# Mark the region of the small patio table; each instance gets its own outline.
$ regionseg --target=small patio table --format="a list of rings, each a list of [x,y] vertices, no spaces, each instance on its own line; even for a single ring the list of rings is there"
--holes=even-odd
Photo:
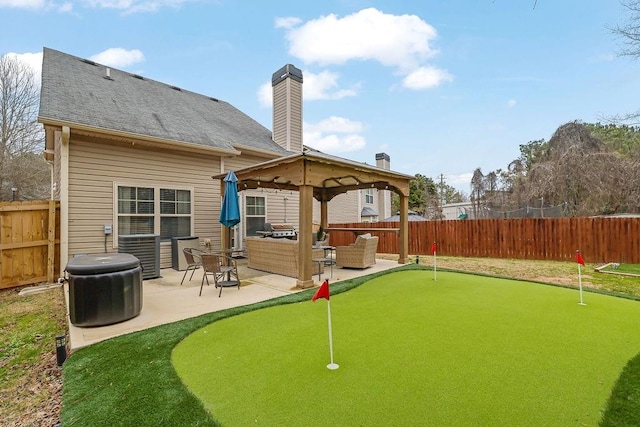
[[[332,267],[335,262],[334,256],[335,246],[327,246],[325,245],[321,246],[314,246],[315,249],[319,248],[324,250],[324,258],[315,258],[311,260],[318,263],[318,268],[319,282],[321,279],[321,263],[326,266],[330,266],[330,278],[332,278]]]

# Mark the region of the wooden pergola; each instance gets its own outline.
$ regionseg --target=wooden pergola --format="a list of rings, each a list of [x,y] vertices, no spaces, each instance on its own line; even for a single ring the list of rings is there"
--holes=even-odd
[[[359,189],[375,188],[379,190],[389,190],[398,194],[400,200],[399,245],[400,249],[398,263],[403,264],[408,263],[408,210],[409,182],[412,176],[356,162],[314,151],[300,153],[257,164],[234,172],[238,179],[238,190],[265,188],[299,192],[299,227],[298,240],[299,260],[297,286],[301,288],[313,287],[312,273],[313,267],[311,260],[313,224],[313,198],[321,202],[321,225],[324,229],[328,228],[328,202],[340,194]],[[223,194],[225,173],[212,178],[220,180],[221,194]],[[222,245],[227,245],[227,228],[223,227]]]

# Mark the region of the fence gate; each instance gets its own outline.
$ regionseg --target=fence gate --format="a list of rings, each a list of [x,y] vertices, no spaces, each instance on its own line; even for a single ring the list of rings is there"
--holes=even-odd
[[[0,202],[0,289],[10,288],[44,282],[52,283],[59,274],[59,201],[43,201],[5,202]]]

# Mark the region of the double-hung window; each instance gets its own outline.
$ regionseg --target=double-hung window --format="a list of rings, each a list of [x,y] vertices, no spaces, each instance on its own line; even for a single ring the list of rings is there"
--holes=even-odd
[[[118,186],[118,233],[123,235],[130,234],[153,234],[155,227],[155,213],[154,188],[148,187],[140,187]]]
[[[365,203],[368,204],[373,204],[374,202],[374,191],[372,188],[368,188],[364,190],[365,196]]]
[[[191,192],[187,190],[166,189],[160,188],[160,235],[161,240],[169,240],[173,237],[186,236],[191,236]]]
[[[117,185],[117,226],[119,235],[130,234],[159,234],[161,241],[170,241],[172,237],[190,236],[192,228],[192,190],[184,189],[176,189],[148,186],[135,186]]]
[[[245,203],[246,225],[246,236],[258,236],[257,231],[263,231],[266,218],[266,198],[262,196],[246,196]]]

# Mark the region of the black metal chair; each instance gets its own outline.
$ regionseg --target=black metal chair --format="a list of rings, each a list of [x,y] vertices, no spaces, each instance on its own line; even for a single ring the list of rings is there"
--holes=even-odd
[[[191,271],[191,275],[189,280],[191,280],[195,271],[202,266],[201,257],[202,252],[200,250],[193,248],[183,248],[183,252],[187,263],[187,269],[186,269],[182,279],[181,284],[182,285],[185,278],[188,272]]]
[[[216,288],[220,287],[219,297],[221,296],[222,288],[225,287],[232,287],[236,286],[240,289],[240,280],[239,278],[236,260],[228,256],[217,254],[202,253],[201,255],[202,265],[204,272],[201,284],[200,292],[199,296],[201,296],[203,287],[205,280],[209,286],[209,276],[213,277],[214,283]]]

